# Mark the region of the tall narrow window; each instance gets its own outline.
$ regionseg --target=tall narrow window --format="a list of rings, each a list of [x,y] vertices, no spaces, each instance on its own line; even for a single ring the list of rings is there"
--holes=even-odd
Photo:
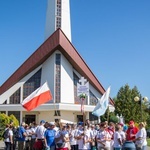
[[[61,54],[56,54],[55,61],[55,103],[60,103],[60,95],[61,91],[60,87],[61,83]]]
[[[57,0],[56,8],[57,6],[56,13],[56,29],[59,28],[61,28],[61,4],[62,4],[61,0]]]
[[[40,87],[41,79],[41,75],[42,69],[41,69],[35,73],[31,78],[24,83],[23,88],[23,99],[24,99],[34,91],[38,88]]]
[[[21,88],[19,88],[14,94],[10,96],[10,102],[8,103],[13,104],[20,104],[20,94]]]

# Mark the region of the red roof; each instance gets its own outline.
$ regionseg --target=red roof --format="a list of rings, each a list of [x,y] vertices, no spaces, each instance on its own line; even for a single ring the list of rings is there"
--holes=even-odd
[[[60,28],[59,30],[58,28],[39,48],[16,70],[1,86],[0,89],[0,95],[6,91],[15,84],[32,71],[40,65],[56,50],[58,50],[62,52],[62,53],[68,60],[75,69],[76,70],[89,81],[90,84],[102,94],[106,91],[105,90],[101,84],[84,61],[72,44],[67,38]],[[111,104],[115,104],[114,103],[111,99]]]

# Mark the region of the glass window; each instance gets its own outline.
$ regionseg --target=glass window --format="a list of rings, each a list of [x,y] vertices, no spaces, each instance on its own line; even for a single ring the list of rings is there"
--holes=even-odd
[[[56,54],[55,59],[55,103],[60,103],[60,96],[61,90],[60,89],[61,75],[61,54]]]
[[[89,95],[90,99],[90,105],[96,105],[98,101],[98,100],[94,94],[90,91],[89,92],[90,97]]]
[[[41,69],[35,73],[31,78],[24,83],[23,88],[23,99],[24,99],[34,91],[38,88],[40,87],[41,81],[41,75],[42,69]]]
[[[10,102],[8,103],[13,104],[20,104],[20,94],[21,88],[19,88],[14,94],[10,96]]]

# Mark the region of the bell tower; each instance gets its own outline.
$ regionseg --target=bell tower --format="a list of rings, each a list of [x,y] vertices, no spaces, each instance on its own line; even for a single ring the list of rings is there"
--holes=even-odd
[[[70,0],[47,0],[47,6],[46,19],[45,36],[45,40],[56,30],[59,28],[61,28],[61,29],[65,34],[70,41],[71,41],[71,31],[70,14]]]

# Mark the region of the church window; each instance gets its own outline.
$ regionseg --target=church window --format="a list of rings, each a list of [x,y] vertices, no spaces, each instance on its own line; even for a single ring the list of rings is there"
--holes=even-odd
[[[89,95],[90,99],[90,105],[96,105],[98,101],[98,100],[94,94],[90,91],[89,92],[90,97]]]
[[[55,61],[55,103],[60,103],[60,97],[61,89],[60,91],[61,77],[61,54],[56,54]]]
[[[57,3],[56,8],[57,6],[56,13],[56,29],[59,28],[61,28],[61,0],[57,0]]]
[[[41,75],[42,69],[39,70],[29,79],[24,83],[23,88],[23,99],[24,99],[28,96],[34,91],[38,88],[40,87],[41,83]]]
[[[19,88],[15,93],[10,96],[10,102],[8,103],[13,104],[20,104],[20,94],[21,88]]]

